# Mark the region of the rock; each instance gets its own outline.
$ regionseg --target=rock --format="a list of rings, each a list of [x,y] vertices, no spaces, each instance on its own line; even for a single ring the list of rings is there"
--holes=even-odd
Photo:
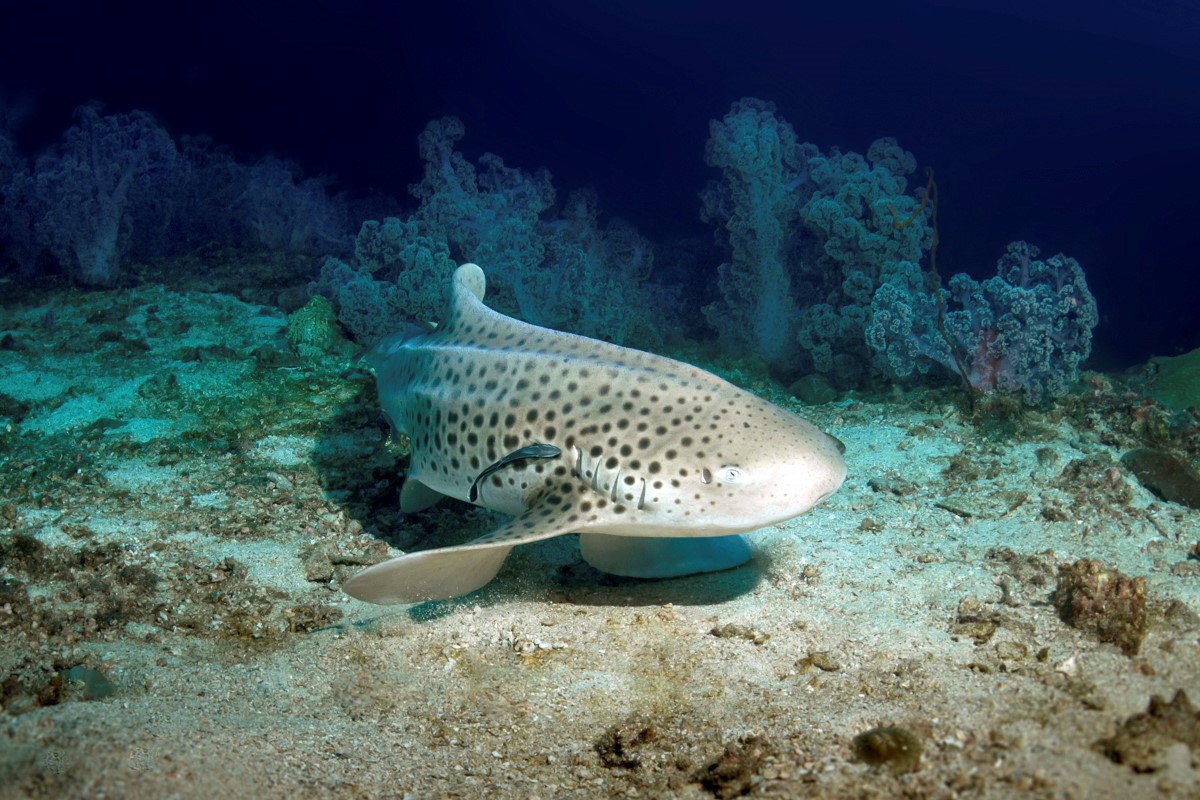
[[[1069,566],[1060,566],[1054,600],[1061,618],[1071,626],[1089,633],[1101,641],[1117,645],[1128,657],[1136,655],[1145,636],[1147,624],[1145,580],[1140,577],[1130,579],[1116,570],[1105,568],[1098,561],[1082,559]]]
[[[1195,509],[1200,509],[1200,474],[1181,459],[1161,451],[1145,448],[1139,448],[1128,452],[1121,458],[1121,463],[1135,475],[1140,483],[1162,500],[1179,504]]]
[[[1156,375],[1146,390],[1150,397],[1171,409],[1181,411],[1191,407],[1200,407],[1200,347],[1180,356],[1172,357],[1157,357],[1150,360],[1156,366]]]
[[[1194,708],[1183,690],[1177,690],[1170,703],[1158,695],[1151,696],[1147,710],[1129,717],[1114,735],[1097,743],[1098,748],[1113,762],[1127,765],[1137,772],[1152,772],[1166,767],[1170,749],[1182,743],[1190,750],[1193,763],[1200,757],[1200,713]]]
[[[705,789],[720,800],[748,795],[761,778],[759,774],[771,750],[770,743],[765,738],[751,735],[740,739],[736,742],[728,745],[722,755],[705,767],[697,777]]]
[[[287,340],[301,357],[307,359],[315,359],[327,354],[339,352],[346,348],[347,343],[338,323],[333,304],[326,297],[314,296],[305,306],[289,315],[286,331]]]
[[[793,383],[789,388],[790,393],[808,405],[819,405],[832,402],[837,399],[838,393],[823,375],[814,373],[804,376]]]
[[[854,737],[852,747],[854,760],[865,764],[887,766],[893,773],[899,775],[914,771],[919,765],[922,749],[918,737],[904,728],[895,726],[872,728]]]
[[[325,583],[333,578],[333,564],[328,549],[324,547],[319,547],[305,560],[304,567],[305,578],[309,581]]]

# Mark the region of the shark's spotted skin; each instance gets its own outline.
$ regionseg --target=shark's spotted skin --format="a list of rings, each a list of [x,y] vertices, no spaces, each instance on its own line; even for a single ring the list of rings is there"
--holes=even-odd
[[[471,263],[456,270],[448,320],[431,334],[396,336],[381,343],[366,357],[376,372],[381,403],[394,425],[411,439],[410,473],[401,495],[402,509],[418,510],[446,495],[516,515],[509,523],[465,545],[408,554],[362,571],[344,585],[355,598],[378,603],[404,603],[455,596],[478,588],[492,579],[513,545],[579,531],[584,558],[605,571],[645,577],[675,575],[733,566],[747,560],[750,551],[736,534],[800,515],[841,486],[846,471],[836,442],[804,420],[701,370],[674,360],[520,322],[485,307],[483,270]],[[518,452],[541,452],[537,458],[507,458]]]

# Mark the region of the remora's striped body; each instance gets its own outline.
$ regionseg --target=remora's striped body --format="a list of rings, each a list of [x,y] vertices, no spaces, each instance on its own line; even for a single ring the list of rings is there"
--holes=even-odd
[[[735,534],[797,516],[838,488],[846,471],[836,443],[809,423],[695,367],[666,358],[519,322],[483,306],[484,277],[477,265],[465,265],[456,271],[449,319],[433,333],[383,342],[367,359],[375,369],[384,410],[411,442],[412,460],[401,503],[409,510],[424,507],[442,494],[469,501],[474,485],[477,504],[519,516],[511,523],[467,545],[409,554],[366,570],[345,585],[351,595],[377,602],[402,602],[465,593],[489,581],[512,545],[579,531],[585,558],[600,568],[625,574],[668,575],[720,568],[744,561],[750,552]],[[480,475],[509,455],[539,443],[556,456],[518,459],[498,467],[477,484]],[[644,537],[676,539],[671,546]]]

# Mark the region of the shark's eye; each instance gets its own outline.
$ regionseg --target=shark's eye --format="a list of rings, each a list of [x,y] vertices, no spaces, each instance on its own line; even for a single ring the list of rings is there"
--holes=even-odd
[[[722,483],[736,483],[742,481],[746,476],[744,470],[737,466],[730,465],[722,467],[720,471],[719,478]]]
[[[701,473],[701,480],[703,484],[709,484],[712,482],[713,478],[711,471],[706,468],[702,468]]]

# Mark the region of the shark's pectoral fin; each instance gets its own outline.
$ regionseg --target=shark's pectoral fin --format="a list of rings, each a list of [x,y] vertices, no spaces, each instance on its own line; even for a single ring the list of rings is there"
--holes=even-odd
[[[583,558],[594,567],[604,572],[628,577],[649,578],[673,577],[696,573],[721,570],[739,566],[749,560],[752,554],[750,547],[741,535],[706,537],[638,537],[591,533],[583,533],[579,538]]]
[[[421,511],[434,505],[443,499],[445,495],[429,487],[415,478],[410,476],[405,479],[402,486],[399,501],[400,509],[407,514]]]
[[[466,544],[411,553],[372,566],[354,575],[342,587],[345,592],[356,599],[379,604],[402,604],[449,598],[469,593],[480,588],[494,578],[512,547],[572,532],[580,527],[580,519],[564,507],[564,498],[571,494],[566,488],[546,493],[536,504],[504,525]]]
[[[343,585],[343,590],[355,599],[378,604],[400,604],[447,598],[472,592],[489,582],[499,570],[511,547],[495,547],[471,550],[460,547],[451,547],[411,553],[375,565],[356,574]]]

